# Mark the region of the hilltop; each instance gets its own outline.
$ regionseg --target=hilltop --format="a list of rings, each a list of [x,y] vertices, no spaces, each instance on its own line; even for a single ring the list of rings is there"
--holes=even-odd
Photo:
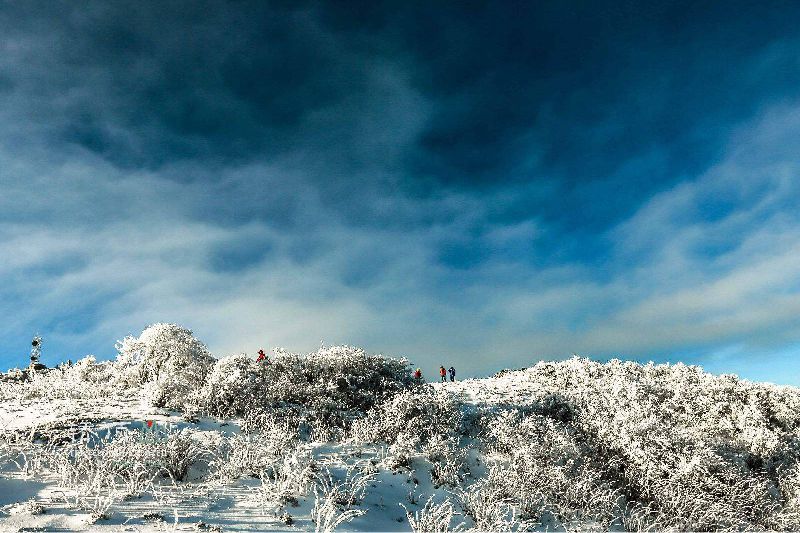
[[[188,329],[159,323],[119,342],[117,361],[97,362],[89,357],[73,365],[0,382],[0,529],[13,530],[29,527],[75,530],[327,530],[616,530],[800,530],[800,390],[710,374],[695,366],[639,364],[614,360],[604,364],[579,358],[561,362],[542,362],[525,370],[503,371],[492,377],[441,384],[415,384],[407,360],[366,353],[351,346],[325,347],[306,355],[277,350],[265,364],[243,353],[215,360]]]

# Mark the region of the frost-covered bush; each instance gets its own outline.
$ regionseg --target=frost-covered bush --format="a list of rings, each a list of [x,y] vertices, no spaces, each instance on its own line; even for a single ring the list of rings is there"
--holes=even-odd
[[[205,346],[193,336],[191,330],[172,324],[156,324],[146,328],[139,337],[128,336],[115,345],[119,353],[116,361],[97,362],[91,354],[71,365],[62,364],[50,369],[31,370],[3,375],[7,378],[0,382],[0,398],[84,399],[126,396],[144,391],[153,406],[181,409],[193,400],[194,392],[201,388],[214,362]]]
[[[368,415],[354,423],[352,430],[352,439],[358,442],[365,442],[394,444],[400,441],[413,441],[423,446],[434,438],[441,436],[447,437],[457,434],[462,425],[462,413],[453,397],[444,391],[437,391],[428,385],[407,390],[380,404],[366,414]]]
[[[61,498],[72,507],[91,511],[95,519],[106,517],[109,509],[115,502],[128,498],[136,498],[152,488],[154,480],[159,474],[166,473],[161,462],[155,460],[159,455],[155,449],[148,444],[143,444],[143,439],[133,433],[124,432],[120,435],[110,435],[84,434],[80,440],[68,441],[58,432],[48,436],[44,443],[29,449],[27,467],[56,479]]]
[[[494,480],[514,502],[521,518],[541,525],[555,521],[566,527],[589,524],[633,530],[652,529],[710,530],[731,529],[796,529],[800,528],[796,466],[800,461],[800,393],[796,388],[751,383],[730,375],[716,376],[687,365],[642,365],[614,360],[606,364],[575,358],[560,363],[542,362],[529,369],[496,375],[496,385],[512,388],[521,400],[518,411],[496,410],[481,418],[488,449],[501,458]]]
[[[596,522],[607,528],[623,514],[618,501],[622,494],[617,489],[613,477],[608,475],[606,459],[577,428],[571,427],[558,420],[532,412],[506,411],[495,419],[489,429],[489,437],[494,451],[505,455],[508,459],[502,467],[492,469],[489,484],[493,489],[491,494],[499,498],[498,502],[515,501],[523,518],[541,527],[546,518],[553,516],[561,525],[575,527],[584,522]],[[562,411],[556,409],[555,416]]]
[[[88,355],[71,366],[63,365],[50,369],[29,372],[22,378],[0,383],[0,396],[4,399],[83,399],[115,397],[127,394],[126,390],[115,382],[117,373],[114,364],[110,362],[97,362],[94,356]]]
[[[4,467],[7,462],[8,462],[18,455],[18,451],[13,444],[13,432],[3,429],[0,432],[0,468]]]
[[[244,354],[237,354],[217,360],[208,376],[205,384],[200,395],[201,409],[210,415],[225,418],[257,411],[262,406],[270,383],[263,364]]]
[[[488,478],[480,480],[465,488],[459,488],[456,493],[462,514],[472,520],[473,528],[479,531],[486,531],[505,532],[517,530],[519,524],[516,519],[516,512],[511,499],[506,494],[502,485],[497,483],[497,478],[496,474],[490,474]]]
[[[349,346],[322,347],[317,351],[304,356],[280,351],[264,367],[270,387],[270,393],[273,399],[289,403],[297,403],[319,407],[321,411],[340,410],[351,410],[363,412],[412,385],[411,371],[407,360],[367,354],[363,349]]]
[[[403,392],[370,410],[366,416],[352,424],[351,441],[361,443],[389,443],[388,453],[382,463],[389,468],[394,469],[411,467],[412,457],[423,454],[431,463],[431,477],[436,486],[446,484],[454,487],[461,481],[465,463],[466,452],[461,446],[459,433],[462,428],[462,413],[453,397],[444,391],[437,392],[431,386],[422,386]]]
[[[117,361],[120,381],[129,386],[145,386],[151,404],[155,406],[179,409],[183,407],[194,391],[201,388],[215,361],[204,344],[195,338],[190,330],[174,324],[159,323],[147,327],[138,338],[129,336],[117,343],[118,356]]]
[[[34,499],[30,499],[24,502],[20,502],[13,505],[8,509],[9,514],[29,514],[33,516],[40,515],[46,512],[46,508],[41,502]]]
[[[314,489],[315,503],[311,511],[311,517],[317,531],[333,531],[341,524],[366,513],[366,511],[355,507],[362,503],[368,487],[376,477],[376,473],[366,473],[353,466],[347,468],[343,478],[338,478],[329,470],[325,470],[317,475],[317,484]]]
[[[446,435],[438,434],[430,438],[422,447],[423,453],[431,464],[431,479],[435,487],[445,485],[456,487],[462,483],[467,470],[466,466],[467,448],[463,446],[457,435]]]
[[[112,430],[102,434],[86,431],[77,436],[58,429],[49,435],[42,434],[25,450],[24,467],[29,474],[34,473],[56,481],[58,488],[56,492],[69,506],[90,511],[94,519],[107,518],[112,505],[119,501],[139,497],[148,492],[156,494],[158,485],[165,483],[171,485],[187,477],[190,469],[208,461],[211,452],[193,430],[154,432]]]
[[[274,423],[270,429],[258,434],[241,434],[225,438],[218,444],[212,467],[212,475],[217,478],[227,480],[237,479],[243,477],[251,477],[258,478],[277,461],[281,460],[286,454],[295,450],[298,445],[297,435],[290,427]]]
[[[263,504],[279,508],[290,503],[296,506],[298,502],[297,498],[306,494],[313,484],[317,469],[317,465],[308,451],[298,447],[273,460],[265,466],[260,472],[261,485],[259,489],[259,498]]]
[[[246,433],[274,434],[276,427],[280,428],[279,433],[286,431],[290,432],[294,437],[299,436],[307,418],[306,410],[300,405],[277,405],[270,407],[264,407],[254,410],[248,410],[242,417],[240,421],[240,428]]]
[[[376,479],[377,472],[362,469],[357,465],[350,465],[345,470],[343,476],[337,476],[330,469],[326,469],[317,475],[317,481],[320,492],[330,498],[337,505],[347,508],[361,504],[371,483]]]
[[[318,467],[307,445],[301,445],[294,431],[290,427],[273,424],[272,430],[259,434],[239,434],[220,439],[209,468],[209,479],[226,483],[245,477],[261,479],[261,485],[254,491],[256,499],[261,506],[271,509],[278,516],[282,508],[288,504],[297,505],[299,497],[307,494],[315,482]]]
[[[40,469],[54,474],[62,487],[79,492],[107,490],[116,491],[127,497],[137,496],[144,492],[157,477],[167,479],[173,482],[185,480],[191,468],[201,463],[207,466],[212,456],[212,450],[200,437],[198,432],[187,428],[179,431],[170,430],[159,432],[113,431],[103,435],[86,434],[78,440],[66,442],[62,439],[52,438],[40,452],[41,457],[37,464]]]
[[[251,428],[264,413],[269,417],[284,417],[305,428],[306,432],[326,440],[341,433],[328,434],[331,430],[348,428],[352,421],[377,404],[412,386],[410,369],[406,360],[366,354],[362,349],[346,346],[325,347],[306,355],[278,351],[267,363],[257,362],[242,355],[227,357],[217,362],[200,394],[204,412],[219,416],[243,416]]]
[[[311,509],[310,516],[315,525],[315,532],[320,533],[324,532],[327,533],[335,531],[340,525],[366,513],[364,510],[351,508],[343,509],[334,502],[335,494],[326,493],[316,488],[314,489],[315,498],[314,507]]]
[[[431,496],[426,502],[424,506],[413,514],[406,507],[406,516],[413,533],[445,533],[453,531],[462,531],[464,523],[453,524],[457,516],[455,508],[450,500],[436,503]]]

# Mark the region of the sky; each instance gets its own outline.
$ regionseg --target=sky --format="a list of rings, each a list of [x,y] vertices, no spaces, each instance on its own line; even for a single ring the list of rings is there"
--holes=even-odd
[[[800,4],[793,2],[548,2],[371,2],[263,2],[4,2],[0,12],[0,367],[25,366],[33,333],[44,336],[43,361],[49,364],[90,354],[111,359],[116,341],[159,321],[190,327],[216,356],[280,347],[306,353],[322,344],[353,344],[375,353],[406,357],[432,375],[441,363],[475,377],[577,354],[595,359],[696,363],[714,372],[800,386]]]

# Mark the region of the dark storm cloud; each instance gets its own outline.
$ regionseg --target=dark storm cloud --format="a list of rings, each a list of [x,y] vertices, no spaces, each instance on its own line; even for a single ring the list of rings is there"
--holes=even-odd
[[[517,221],[536,215],[559,223],[569,232],[587,225],[604,227],[631,213],[646,196],[706,167],[719,154],[727,128],[759,110],[767,86],[770,99],[795,96],[800,80],[794,54],[775,51],[774,64],[758,73],[757,65],[770,45],[793,37],[799,8],[790,4],[742,5],[609,3],[468,2],[455,7],[436,3],[357,2],[345,3],[236,2],[6,4],[2,24],[30,46],[1,76],[30,94],[35,113],[55,140],[78,145],[122,167],[156,169],[181,160],[200,161],[213,171],[198,177],[191,170],[174,173],[175,180],[209,179],[221,165],[284,159],[316,187],[338,199],[366,195],[361,205],[369,205],[371,195],[397,191],[413,196],[436,194],[441,188],[517,188],[514,204],[495,207],[494,219]],[[429,106],[408,139],[391,139],[400,115],[413,112],[423,101]],[[408,87],[383,83],[376,72],[382,65]],[[251,190],[260,193],[257,177],[252,179]],[[354,208],[352,217],[371,217]],[[533,185],[532,195],[519,187]]]
[[[796,96],[800,73],[794,54],[774,50],[773,65],[754,75],[766,49],[795,32],[796,6],[735,6],[727,4],[667,3],[658,8],[640,3],[591,4],[560,3],[548,5],[525,3],[483,6],[422,27],[417,38],[429,94],[435,96],[435,114],[421,138],[417,171],[452,186],[494,186],[535,181],[553,182],[556,194],[540,198],[522,197],[523,211],[500,213],[511,218],[534,211],[559,220],[571,231],[589,225],[602,227],[629,214],[645,197],[705,168],[719,155],[727,129],[760,109],[767,91],[769,100]]]
[[[205,159],[250,157],[255,153],[276,154],[297,142],[304,117],[350,94],[363,93],[355,68],[316,27],[313,16],[302,10],[255,4],[236,11],[225,4],[188,3],[118,3],[60,4],[58,11],[28,4],[17,6],[23,13],[6,14],[6,27],[14,28],[22,18],[24,37],[36,41],[25,60],[32,62],[39,75],[25,87],[52,99],[52,110],[62,115],[53,134],[102,154],[120,164],[157,166],[175,158],[200,157]],[[124,137],[115,137],[115,129],[122,128]]]
[[[64,346],[94,345],[139,321],[183,320],[205,333],[221,349],[239,349],[235,335],[256,343],[252,331],[271,330],[285,343],[308,343],[308,336],[374,344],[418,355],[441,349],[470,361],[496,347],[518,361],[534,350],[550,356],[584,348],[605,355],[616,349],[651,354],[761,341],[784,321],[764,319],[761,304],[750,298],[757,284],[731,282],[750,272],[767,272],[777,284],[766,291],[776,308],[793,310],[784,251],[792,249],[797,192],[775,176],[794,172],[793,114],[800,91],[800,6],[793,3],[591,2],[370,2],[19,2],[0,5],[0,232],[5,258],[1,310],[13,318],[2,339],[17,338],[35,322],[58,332]],[[735,302],[743,311],[720,327],[721,310],[692,298],[693,290]],[[743,252],[757,236],[767,243],[769,262]],[[690,324],[680,318],[689,308],[703,311]],[[660,304],[667,311],[663,331],[655,326]],[[28,298],[37,304],[14,314]]]

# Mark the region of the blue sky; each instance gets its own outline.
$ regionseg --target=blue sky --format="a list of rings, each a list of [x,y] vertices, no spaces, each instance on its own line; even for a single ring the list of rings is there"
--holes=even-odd
[[[578,354],[600,359],[682,361],[759,380],[800,384],[800,176],[800,5],[795,3],[601,2],[243,2],[4,3],[0,11],[0,367],[24,365],[33,332],[43,334],[48,364],[90,353],[111,358],[115,341],[154,322],[176,322],[191,328],[217,356],[278,346],[306,352],[323,342],[361,345],[370,351],[406,356],[426,368],[453,364],[468,376]]]

